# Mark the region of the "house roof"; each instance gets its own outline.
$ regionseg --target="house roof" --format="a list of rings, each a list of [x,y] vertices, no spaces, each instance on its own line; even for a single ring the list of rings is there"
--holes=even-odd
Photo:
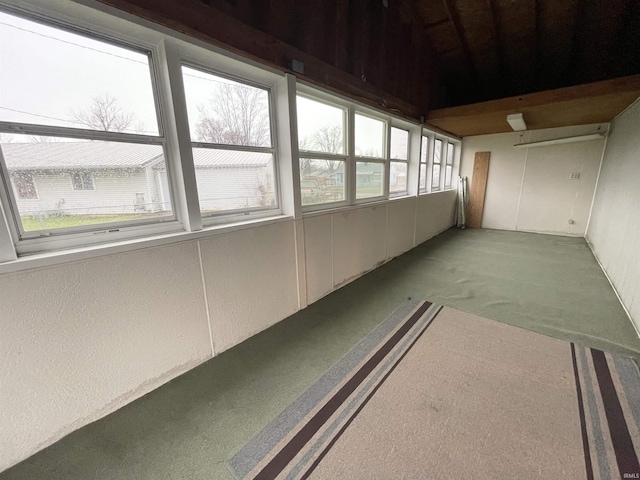
[[[150,165],[161,170],[165,167],[161,147],[154,145],[131,144],[125,143],[88,141],[83,142],[19,143],[0,144],[7,167],[12,170],[87,169],[141,168]],[[272,159],[271,153],[253,152],[243,152],[227,150],[198,148],[194,150],[194,161],[196,168],[205,168],[266,166]]]
[[[201,167],[228,167],[241,166],[245,167],[250,166],[262,167],[267,165],[271,160],[272,156],[270,153],[254,152],[247,152],[227,150],[221,150],[205,148],[198,148],[193,150],[194,156],[194,161],[196,168]]]

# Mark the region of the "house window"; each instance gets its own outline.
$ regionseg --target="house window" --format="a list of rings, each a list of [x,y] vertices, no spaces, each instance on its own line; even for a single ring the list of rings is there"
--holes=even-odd
[[[451,188],[452,182],[453,165],[454,161],[454,155],[455,147],[453,143],[447,142],[447,150],[445,170],[445,189]]]
[[[165,140],[157,111],[152,56],[150,51],[46,23],[11,14],[0,12],[0,34],[4,48],[0,50],[1,77],[0,87],[4,92],[0,114],[0,132],[10,140],[0,145],[3,162],[0,173],[4,179],[13,178],[18,198],[38,198],[37,202],[19,203],[10,210],[16,213],[14,220],[20,241],[47,236],[52,229],[57,234],[88,232],[108,228],[113,230],[175,220],[171,201],[162,201],[158,172],[165,168]],[[100,175],[101,188],[94,196],[78,195],[78,191],[95,190],[93,175]],[[38,195],[32,181],[17,173],[27,171],[38,176]],[[148,195],[145,206],[141,209],[136,193],[141,191]]]
[[[251,85],[216,75],[184,64],[182,68],[200,209],[204,217],[243,211],[278,209],[278,198],[275,186],[271,180],[275,175],[275,149],[272,142],[272,121],[270,103],[270,92],[267,88]]]
[[[345,125],[346,111],[343,107],[327,103],[301,95],[296,95],[297,108],[298,136],[300,155],[300,177],[301,201],[303,206],[334,204],[345,202],[348,174],[347,169],[345,139]]]
[[[22,172],[14,172],[13,177],[12,175],[14,186],[15,186],[14,191],[16,195],[19,199],[37,199],[38,196],[34,180],[32,175],[28,173]]]
[[[441,169],[441,160],[443,144],[442,140],[436,139],[434,142],[434,152],[433,157],[432,172],[431,187],[432,191],[440,189]]]
[[[390,170],[389,191],[391,195],[400,195],[407,193],[407,179],[409,158],[408,154],[409,138],[409,132],[400,128],[392,127],[390,137]]]
[[[71,174],[72,185],[74,190],[94,190],[94,185],[93,176],[91,172],[75,172]]]

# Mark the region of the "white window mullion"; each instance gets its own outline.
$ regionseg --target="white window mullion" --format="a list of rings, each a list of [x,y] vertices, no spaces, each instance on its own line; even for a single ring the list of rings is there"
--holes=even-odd
[[[287,73],[284,78],[279,81],[275,93],[275,101],[277,109],[276,121],[278,134],[277,139],[280,154],[279,163],[280,189],[282,210],[284,214],[293,215],[296,220],[302,217],[302,205],[300,185],[300,167],[297,124],[296,77]]]
[[[166,113],[166,131],[168,155],[167,168],[170,174],[170,181],[177,215],[187,231],[202,230],[202,224],[191,141],[190,136],[186,100],[182,75],[182,65],[178,47],[169,41],[163,40],[159,47],[159,90],[162,104]]]
[[[408,195],[419,195],[419,173],[421,153],[421,148],[422,138],[421,134],[422,130],[421,127],[415,127],[410,129],[410,134],[408,158],[409,161],[407,175],[407,190]]]
[[[391,137],[391,121],[384,122],[386,126],[385,143],[385,160],[384,167],[385,169],[383,179],[383,195],[385,199],[389,199],[390,183],[390,159]]]
[[[17,256],[14,243],[9,226],[11,219],[6,216],[2,205],[0,202],[0,263],[16,260]]]

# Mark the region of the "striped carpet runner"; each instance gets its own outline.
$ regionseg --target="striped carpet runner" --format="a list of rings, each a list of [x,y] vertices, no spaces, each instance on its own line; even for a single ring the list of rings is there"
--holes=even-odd
[[[274,479],[329,478],[551,478],[617,479],[640,478],[640,379],[637,368],[630,359],[579,346],[423,301],[408,300],[228,461],[228,466],[236,478]]]

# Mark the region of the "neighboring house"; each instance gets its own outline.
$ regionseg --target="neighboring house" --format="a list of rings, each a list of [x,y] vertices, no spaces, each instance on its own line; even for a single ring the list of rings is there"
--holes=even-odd
[[[0,145],[21,214],[44,215],[84,215],[152,213],[172,209],[163,152],[159,146],[118,143],[88,142],[14,143]],[[193,153],[201,208],[205,210],[226,210],[275,204],[272,154],[206,149],[195,149]]]
[[[363,163],[358,164],[356,175],[356,187],[367,187],[373,185],[377,186],[382,184],[383,179],[382,178],[381,168],[379,163]],[[331,174],[333,185],[340,186],[344,185],[344,163],[341,163],[339,167]]]

